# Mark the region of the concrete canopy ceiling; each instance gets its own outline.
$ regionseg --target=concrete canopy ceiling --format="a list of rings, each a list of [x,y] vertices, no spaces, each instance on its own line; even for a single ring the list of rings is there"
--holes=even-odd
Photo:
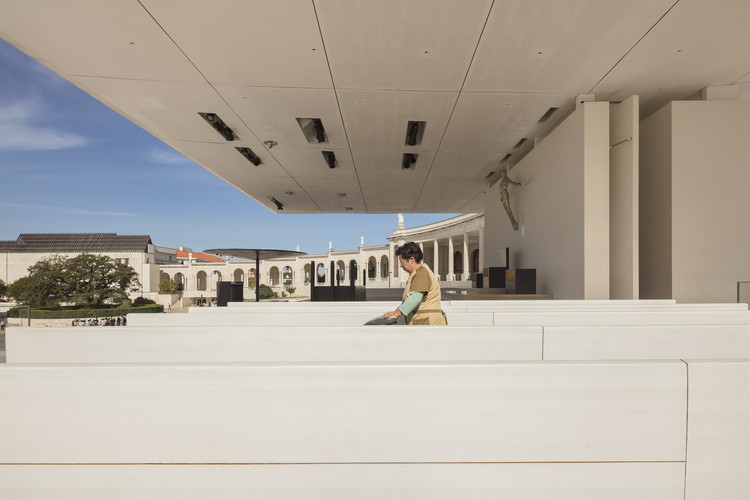
[[[750,82],[750,1],[740,0],[334,0],[21,0],[0,2],[0,36],[274,212],[283,203],[283,213],[483,212],[482,191],[495,179],[503,159],[512,165],[574,108],[577,95],[595,94],[597,100],[617,101],[637,94],[643,117],[672,100],[685,99],[708,86]],[[309,141],[297,118],[318,118],[325,128],[326,142]],[[197,113],[214,113],[233,130],[235,140],[227,141]],[[417,145],[405,145],[408,121],[426,122]],[[263,163],[255,167],[236,148],[250,148]],[[405,153],[417,154],[413,168],[402,168]],[[330,168],[322,152],[335,153],[335,168]],[[538,120],[551,108],[557,108],[544,123]]]

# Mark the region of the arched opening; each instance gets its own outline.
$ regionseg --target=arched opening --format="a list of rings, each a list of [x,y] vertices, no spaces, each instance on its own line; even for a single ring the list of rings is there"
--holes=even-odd
[[[203,271],[199,271],[196,276],[197,284],[197,290],[200,291],[206,291],[207,289],[207,274]]]
[[[271,286],[278,286],[280,283],[280,275],[279,268],[275,266],[272,266],[269,271],[270,282]]]
[[[294,276],[293,275],[293,271],[291,267],[289,266],[285,266],[282,270],[282,283],[285,285],[292,285]]]
[[[346,267],[344,261],[340,260],[336,263],[336,267],[335,271],[337,278],[338,282],[344,282],[346,278]]]
[[[244,272],[240,269],[236,269],[233,274],[233,281],[238,282],[244,282]]]
[[[464,273],[463,266],[463,256],[461,251],[455,251],[453,258],[453,262],[454,272],[456,275],[460,275]]]
[[[372,279],[376,278],[377,274],[377,262],[375,257],[371,256],[368,260],[368,279]]]
[[[480,272],[479,265],[479,249],[475,249],[471,254],[471,271],[472,273],[476,273]]]
[[[217,283],[222,280],[222,276],[221,272],[217,271],[213,271],[211,275],[211,290],[217,290]]]
[[[356,261],[354,260],[350,260],[349,266],[351,275],[350,280],[352,276],[353,277],[353,281],[356,282],[358,278],[359,272],[358,266]]]
[[[385,278],[386,277],[388,276],[389,266],[389,261],[388,257],[384,255],[384,256],[381,257],[381,277]]]
[[[326,269],[325,265],[321,263],[322,264],[318,264],[316,269],[317,283],[325,283],[326,279]]]
[[[179,273],[175,274],[174,280],[176,284],[176,288],[178,292],[181,292],[185,290],[186,284],[186,280],[183,274],[182,273]]]
[[[250,268],[248,273],[248,277],[247,282],[248,287],[253,288],[255,287],[256,269],[254,268]]]

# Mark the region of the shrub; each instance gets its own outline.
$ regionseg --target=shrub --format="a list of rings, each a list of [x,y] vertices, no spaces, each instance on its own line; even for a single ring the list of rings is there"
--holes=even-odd
[[[276,298],[277,296],[276,292],[274,292],[270,286],[264,284],[260,284],[259,289],[259,294],[261,299],[265,299]]]
[[[157,304],[154,300],[143,297],[137,297],[132,303],[133,306],[137,306],[150,305]]]
[[[124,307],[120,306],[100,308],[93,308],[85,306],[63,307],[51,307],[31,309],[31,319],[60,319],[89,318],[119,316],[123,316],[132,313],[161,313],[164,309],[163,305],[152,304],[136,307]],[[27,318],[27,313],[26,308],[20,308],[16,307],[8,310],[8,316],[14,318],[19,318],[19,309],[23,309],[20,317]]]

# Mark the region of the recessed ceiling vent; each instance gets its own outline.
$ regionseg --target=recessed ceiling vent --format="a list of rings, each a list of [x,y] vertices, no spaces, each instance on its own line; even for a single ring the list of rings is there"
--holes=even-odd
[[[512,154],[508,153],[510,154],[507,154],[502,158],[501,163],[504,162],[508,161],[512,156]]]
[[[337,167],[337,163],[335,153],[332,151],[322,151],[322,154],[329,168],[333,169]]]
[[[236,147],[237,151],[241,154],[251,163],[256,166],[263,164],[261,160],[250,148],[242,147]]]
[[[226,125],[221,118],[217,115],[213,113],[201,113],[197,113],[216,130],[222,137],[228,141],[234,141],[237,137],[229,126]]]
[[[296,118],[299,125],[308,142],[312,144],[315,144],[328,142],[328,138],[321,119],[317,118]]]
[[[516,149],[522,146],[527,140],[527,138],[521,138],[514,146],[513,148]]]
[[[550,107],[542,116],[538,121],[540,123],[544,122],[559,108],[554,107]]]
[[[405,153],[403,156],[402,165],[402,169],[409,170],[415,168],[418,157],[418,154],[409,153]]]
[[[421,145],[422,140],[426,126],[426,122],[422,121],[409,121],[407,125],[406,135],[405,140],[405,145],[412,146]]]

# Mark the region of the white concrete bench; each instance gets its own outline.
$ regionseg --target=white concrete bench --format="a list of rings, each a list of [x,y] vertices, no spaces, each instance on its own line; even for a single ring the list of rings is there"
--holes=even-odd
[[[330,325],[353,326],[360,326],[387,310],[375,311],[366,310],[354,312],[345,310],[321,311],[304,311],[300,310],[290,311],[263,311],[229,314],[222,313],[212,314],[194,314],[174,313],[152,314],[128,314],[128,326],[251,326],[326,326]],[[461,311],[449,314],[448,320],[451,325],[458,326],[491,326],[493,321],[493,312],[489,311],[481,312],[472,312]]]
[[[546,312],[565,311],[699,311],[737,311],[748,310],[748,305],[743,303],[696,303],[686,304],[664,303],[602,303],[586,304],[582,303],[560,304],[547,304],[537,305],[530,301],[496,301],[491,303],[467,304],[455,303],[443,304],[442,309],[447,313],[473,311],[481,312],[488,311]],[[341,307],[328,303],[319,303],[315,306],[299,306],[290,305],[284,308],[276,306],[267,306],[263,303],[254,307],[191,307],[188,311],[192,314],[244,314],[275,313],[280,311],[296,313],[319,312],[337,313],[342,312],[369,312],[374,315],[394,309],[398,306],[400,302],[383,302],[381,303],[347,303],[348,305]]]
[[[730,324],[745,325],[750,324],[750,310],[715,310],[681,310],[647,311],[527,311],[523,312],[513,311],[502,312],[496,311],[490,312],[493,316],[493,324],[499,326],[572,326],[605,325],[720,325]],[[479,311],[466,314],[484,314]]]
[[[189,327],[106,327],[12,328],[7,331],[7,363],[113,363],[136,362],[351,362],[542,360],[542,327],[448,327],[436,328],[421,326],[299,327]]]
[[[750,359],[740,361],[688,360],[689,390],[688,420],[686,500],[715,498],[728,499],[746,499],[750,490],[750,406]]]
[[[696,358],[723,359],[750,358],[750,325],[711,325],[651,325],[629,326],[613,325],[591,326],[546,326],[543,333],[544,345],[543,356],[545,360],[578,360],[677,359]]]
[[[55,499],[113,496],[168,499],[188,497],[318,499],[385,498],[470,498],[475,499],[562,497],[587,499],[626,498],[670,500],[684,497],[687,422],[687,366],[681,361],[609,363],[571,362],[375,364],[91,365],[0,366],[0,426],[3,430],[3,444],[0,448],[0,497],[19,499],[53,495]]]
[[[750,311],[746,310],[624,310],[614,311],[608,310],[544,311],[528,310],[492,311],[447,311],[449,326],[574,326],[618,324],[622,325],[739,324],[750,324]],[[371,311],[350,312],[288,310],[247,312],[243,314],[191,314],[175,313],[153,314],[128,314],[128,326],[325,326],[329,325],[360,326],[378,314]]]

